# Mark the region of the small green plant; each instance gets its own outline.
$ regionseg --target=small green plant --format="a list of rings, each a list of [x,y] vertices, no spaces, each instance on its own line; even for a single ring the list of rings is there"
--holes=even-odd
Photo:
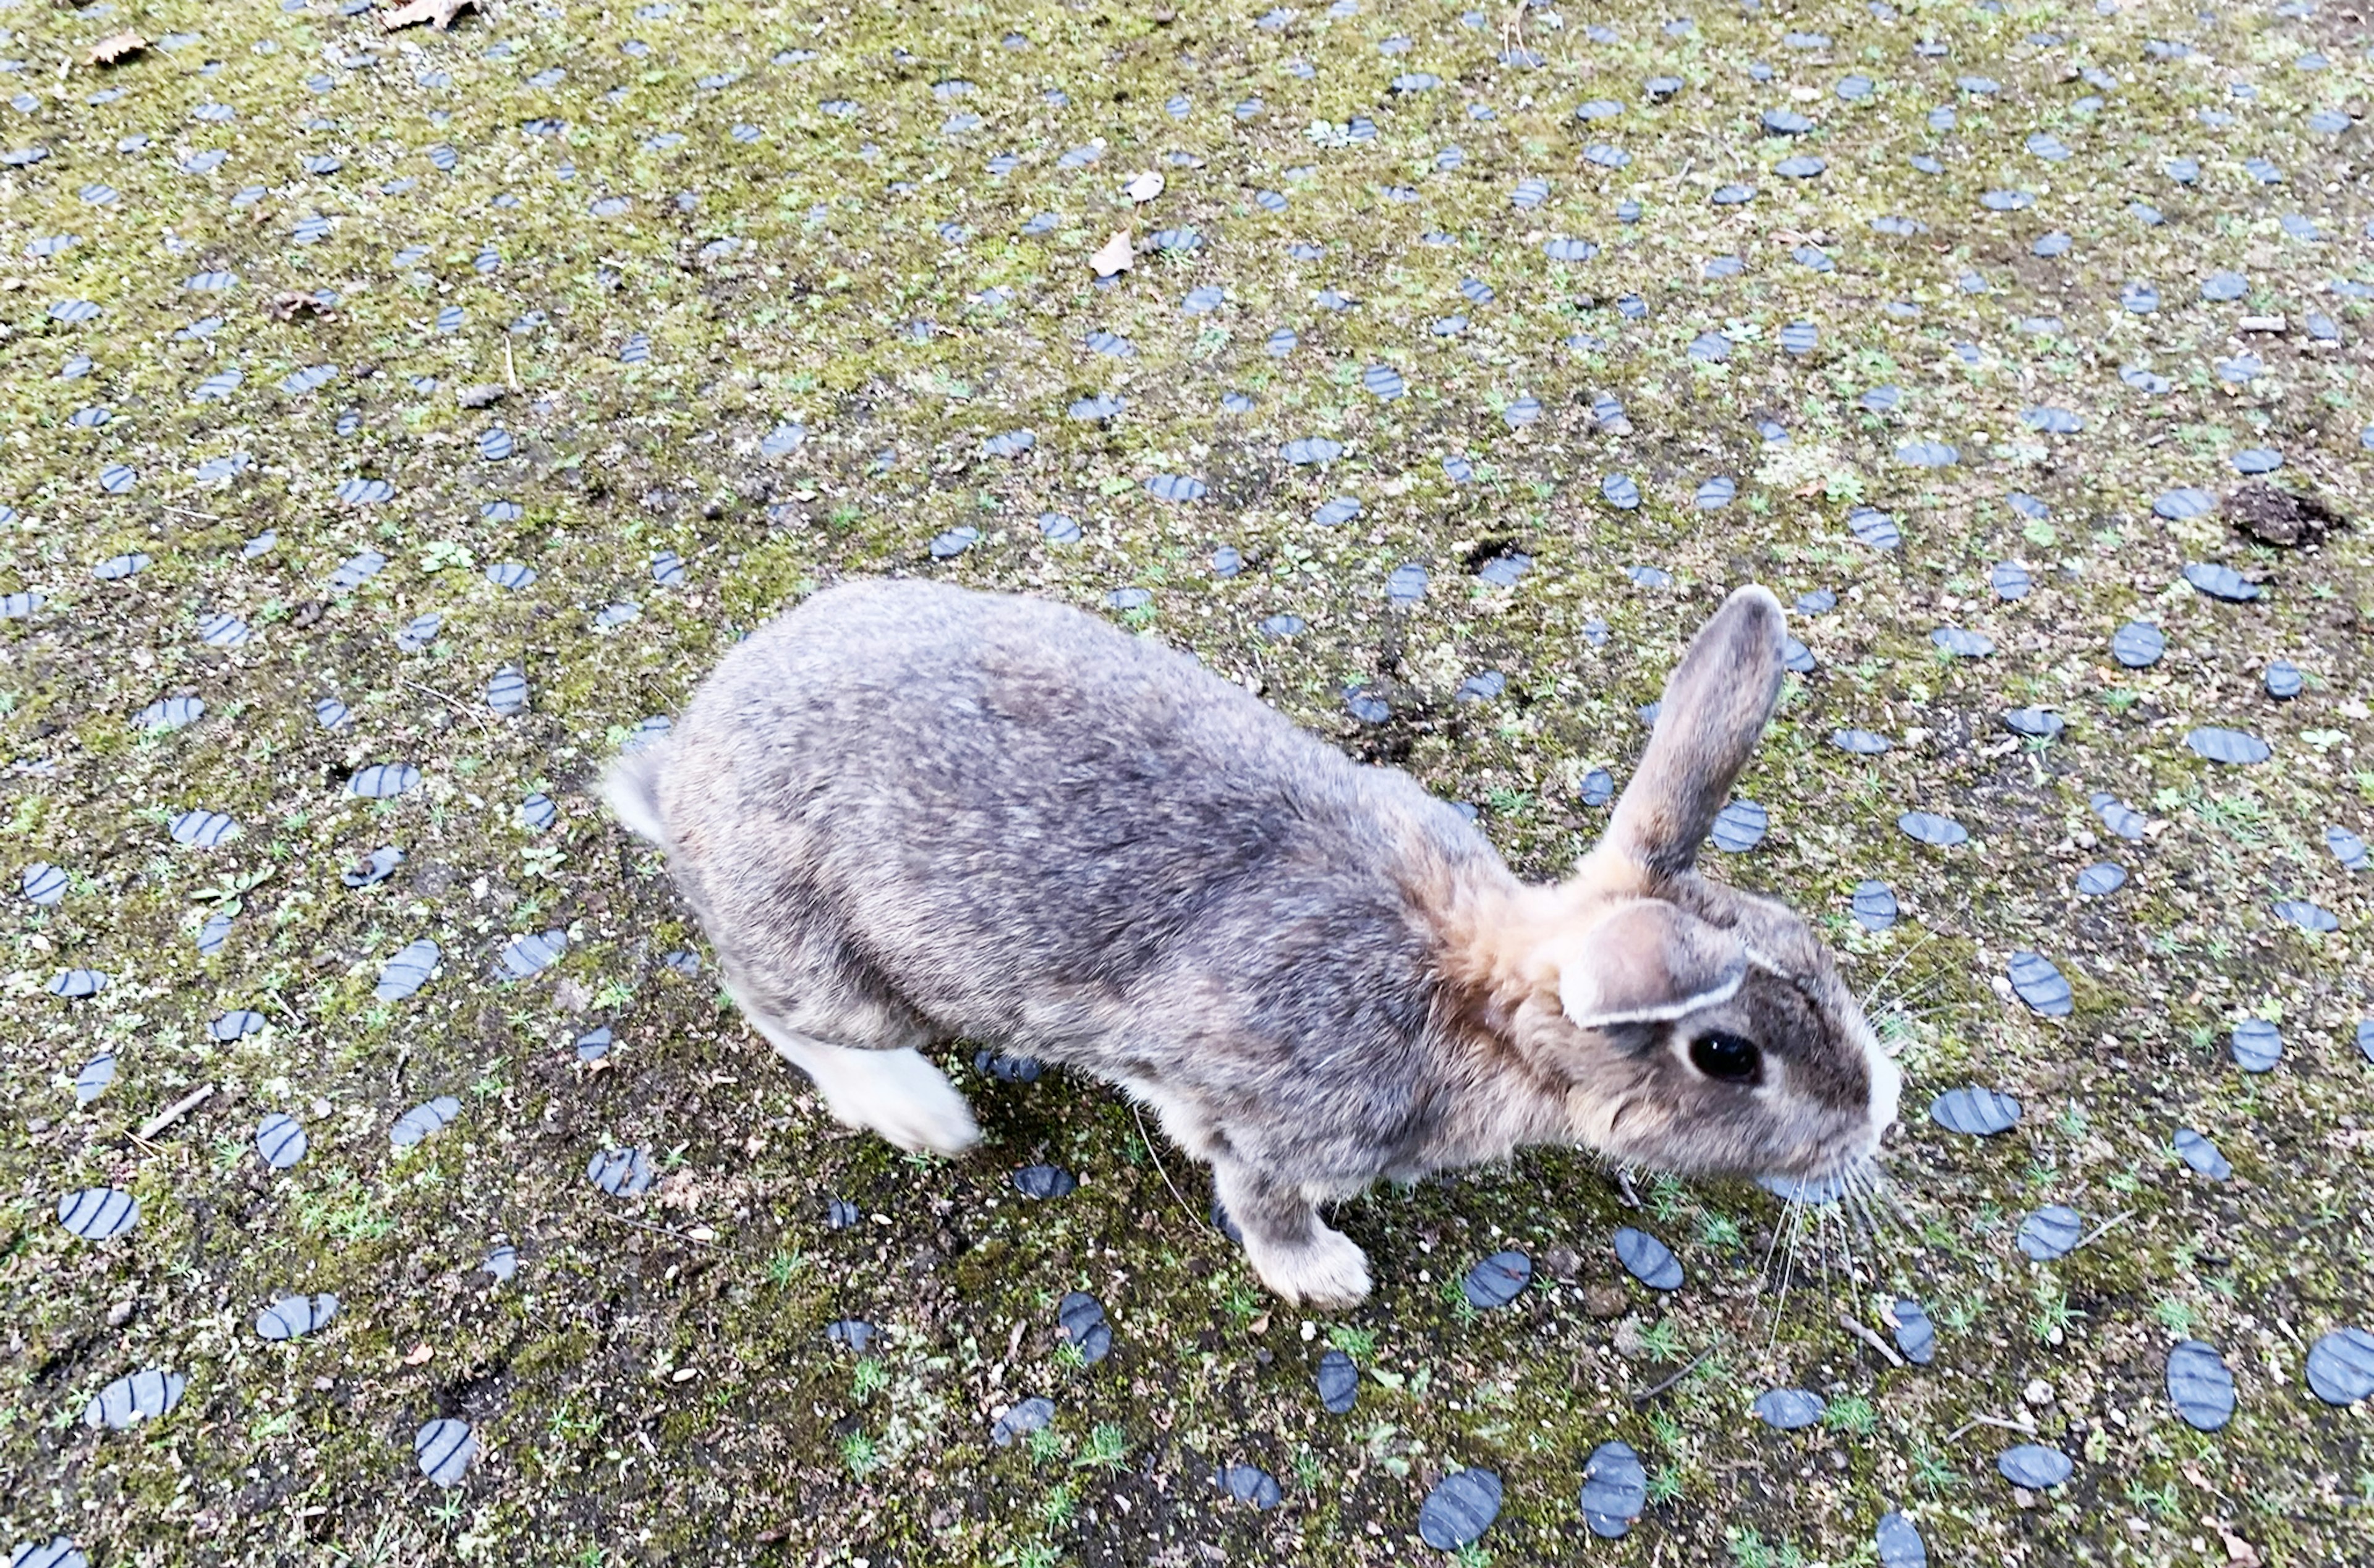
[[[869,1356],[860,1359],[852,1371],[852,1390],[855,1398],[862,1402],[888,1386],[890,1379],[888,1371],[878,1358]]]
[[[1910,1463],[1914,1482],[1931,1493],[1941,1493],[1954,1489],[1961,1481],[1959,1472],[1943,1456],[1924,1448],[1916,1451]]]
[[[1672,1503],[1681,1496],[1683,1490],[1682,1473],[1677,1466],[1661,1467],[1649,1476],[1644,1495],[1651,1505],[1660,1505]]]
[[[1126,1461],[1130,1446],[1125,1431],[1119,1423],[1098,1423],[1093,1429],[1078,1457],[1073,1461],[1074,1468],[1095,1467],[1117,1471]]]
[[[1644,1350],[1660,1361],[1669,1363],[1682,1359],[1683,1346],[1679,1328],[1672,1318],[1663,1318],[1641,1332],[1640,1342]]]
[[[2154,1305],[2154,1316],[2162,1326],[2179,1336],[2190,1338],[2199,1315],[2190,1304],[2178,1297],[2167,1296],[2159,1299]]]
[[[1357,1361],[1365,1362],[1373,1358],[1377,1338],[1375,1330],[1339,1324],[1330,1324],[1325,1330],[1325,1337],[1331,1347]]]
[[[2136,1480],[2129,1484],[2124,1493],[2130,1504],[2163,1518],[2177,1517],[2181,1508],[2178,1489],[2173,1481],[2165,1482],[2155,1488]]]
[[[2030,1318],[2029,1325],[2033,1337],[2040,1342],[2057,1342],[2074,1324],[2085,1316],[2069,1305],[2066,1292],[2051,1280],[2039,1281],[2034,1293],[2036,1310]]]
[[[1033,1462],[1042,1464],[1060,1457],[1064,1449],[1064,1440],[1052,1426],[1043,1426],[1031,1431],[1027,1440],[1028,1450]]]
[[[1470,1542],[1453,1550],[1451,1561],[1462,1568],[1487,1568],[1492,1560],[1490,1552],[1478,1542]]]
[[[1067,1483],[1056,1485],[1040,1504],[1040,1514],[1043,1524],[1050,1529],[1057,1529],[1069,1523],[1076,1511],[1076,1493],[1073,1487]]]
[[[877,1447],[870,1436],[862,1430],[852,1430],[842,1438],[840,1445],[840,1456],[853,1479],[862,1480],[880,1467],[881,1461]]]
[[[1846,1396],[1834,1400],[1828,1406],[1823,1418],[1825,1424],[1834,1430],[1858,1437],[1868,1436],[1875,1430],[1877,1416],[1875,1409],[1868,1399],[1860,1396]]]
[[[1701,1241],[1708,1246],[1734,1250],[1742,1245],[1743,1235],[1738,1223],[1727,1215],[1710,1210],[1699,1215],[1698,1229]]]
[[[805,1260],[797,1251],[779,1251],[770,1256],[764,1266],[764,1273],[769,1283],[778,1287],[788,1286],[804,1265]]]
[[[1771,1549],[1754,1527],[1733,1526],[1726,1528],[1724,1535],[1726,1549],[1735,1568],[1774,1568],[1776,1558]]]

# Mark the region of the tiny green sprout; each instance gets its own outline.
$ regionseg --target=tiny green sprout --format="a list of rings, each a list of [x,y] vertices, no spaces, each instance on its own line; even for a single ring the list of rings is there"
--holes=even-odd
[[[1701,1213],[1698,1224],[1699,1235],[1703,1243],[1710,1246],[1735,1249],[1742,1245],[1743,1235],[1738,1223],[1727,1215],[1710,1210]]]
[[[852,1391],[861,1402],[887,1387],[890,1380],[888,1371],[879,1358],[868,1356],[859,1360],[852,1370]]]
[[[765,1277],[770,1283],[778,1287],[787,1286],[805,1264],[805,1260],[801,1254],[794,1251],[779,1251],[770,1256],[764,1266]]]
[[[1774,1568],[1776,1559],[1769,1546],[1753,1527],[1734,1526],[1726,1528],[1724,1535],[1726,1549],[1735,1568]]]
[[[1330,1324],[1324,1332],[1329,1345],[1359,1362],[1369,1360],[1374,1354],[1377,1338],[1375,1330],[1339,1324]]]
[[[1064,1445],[1063,1437],[1052,1426],[1036,1428],[1028,1435],[1027,1444],[1030,1457],[1034,1463],[1044,1463],[1062,1455]]]
[[[862,1430],[852,1430],[841,1439],[840,1445],[840,1457],[853,1479],[862,1480],[880,1466],[881,1460],[876,1443]]]
[[[2125,1495],[2131,1505],[2146,1510],[2157,1517],[2168,1518],[2177,1516],[2182,1507],[2178,1489],[2173,1481],[2164,1482],[2157,1487],[2151,1487],[2139,1480],[2127,1486]]]
[[[2198,1319],[2198,1313],[2190,1304],[2176,1296],[2167,1296],[2159,1299],[2154,1305],[2154,1314],[2158,1322],[2172,1333],[2189,1338]]]
[[[1924,1490],[1933,1493],[1947,1492],[1958,1485],[1961,1478],[1958,1472],[1947,1459],[1933,1451],[1922,1449],[1916,1452],[1910,1464],[1915,1482]]]
[[[1492,1560],[1490,1552],[1478,1542],[1469,1542],[1456,1549],[1451,1555],[1451,1561],[1461,1568],[1487,1568]]]
[[[1868,1436],[1875,1430],[1877,1416],[1875,1409],[1868,1399],[1860,1396],[1846,1396],[1834,1400],[1828,1406],[1823,1418],[1825,1424],[1834,1430],[1856,1436]]]
[[[1071,1521],[1076,1510],[1076,1494],[1071,1484],[1064,1483],[1053,1487],[1040,1506],[1040,1515],[1044,1525],[1051,1529],[1059,1528]]]
[[[1683,1346],[1679,1328],[1671,1317],[1661,1319],[1640,1332],[1639,1341],[1643,1349],[1659,1361],[1670,1363],[1682,1359]]]
[[[1079,1457],[1074,1460],[1074,1468],[1096,1467],[1116,1471],[1125,1464],[1130,1446],[1124,1428],[1118,1423],[1105,1422],[1094,1426]]]
[[[1682,1473],[1676,1466],[1659,1467],[1649,1478],[1644,1492],[1648,1503],[1655,1506],[1669,1504],[1681,1497],[1683,1490]]]

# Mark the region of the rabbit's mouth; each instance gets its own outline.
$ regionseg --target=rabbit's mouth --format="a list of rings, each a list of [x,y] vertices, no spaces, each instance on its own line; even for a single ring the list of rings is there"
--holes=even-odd
[[[1757,1180],[1761,1188],[1788,1203],[1821,1206],[1872,1190],[1886,1182],[1886,1174],[1872,1153],[1843,1160],[1826,1162],[1825,1167],[1808,1176],[1767,1176]]]

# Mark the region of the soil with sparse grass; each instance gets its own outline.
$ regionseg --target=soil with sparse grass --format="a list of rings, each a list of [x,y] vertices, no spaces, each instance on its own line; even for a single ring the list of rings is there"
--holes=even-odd
[[[2345,1565],[2374,1559],[2374,1400],[2329,1406],[2304,1381],[2311,1344],[2374,1318],[2366,883],[2374,594],[2368,24],[2356,4],[1926,3],[1532,6],[1097,4],[603,6],[503,0],[391,32],[361,3],[0,5],[0,891],[10,953],[0,994],[0,1551],[65,1539],[95,1564],[1403,1564],[1451,1560],[1418,1538],[1420,1501],[1463,1467],[1502,1478],[1502,1511],[1461,1563],[1873,1564],[1879,1516],[1902,1510],[1938,1564]],[[1628,773],[1664,671],[1724,590],[1750,579],[1836,605],[1791,617],[1806,656],[1741,794],[1769,811],[1762,841],[1711,866],[1817,919],[1909,1074],[1891,1207],[1863,1219],[1548,1151],[1344,1204],[1379,1289],[1340,1321],[1281,1306],[1210,1223],[1205,1177],[1111,1091],[1057,1073],[1009,1082],[960,1041],[941,1053],[989,1139],[953,1166],[842,1129],[735,1015],[658,860],[607,820],[590,785],[745,632],[827,582],[887,572],[1055,596],[1191,650],[1353,755],[1409,768],[1534,877],[1557,876],[1605,825],[1588,776]],[[1591,1536],[1577,1501],[1586,1457],[1620,1439],[1647,1468],[1643,1515],[1620,1541]],[[2183,1339],[2216,1346],[2238,1388],[2223,1431],[2180,1421],[2164,1369]],[[86,1421],[103,1388],[147,1368],[187,1380],[172,1410],[121,1431]],[[2018,1097],[2017,1128],[1979,1140],[1928,1117],[1938,1094],[1974,1083]],[[1670,1244],[1687,1275],[1670,1294],[1636,1283],[1610,1243],[1628,1223]],[[128,1232],[81,1240],[59,1204],[87,1188],[137,1199]],[[1510,1305],[1470,1307],[1462,1277],[1510,1247],[1534,1270]],[[256,1316],[290,1292],[337,1295],[325,1328],[272,1341]],[[2040,1205],[2077,1211],[2082,1245],[2039,1263],[2015,1239]],[[416,1434],[462,1421],[476,1454],[449,1485],[423,1474]],[[1111,1353],[1092,1363],[1057,1330],[1069,1291],[1104,1305]],[[2074,1462],[2062,1486],[2015,1488],[1996,1458],[2032,1441]],[[1935,1361],[1899,1365],[1889,1310],[1908,1295],[1935,1322]],[[2067,981],[2067,1015],[2039,1015],[2008,978],[2031,952]],[[1786,1387],[1824,1396],[1819,1422],[1776,1432],[1750,1403]],[[1362,1371],[1350,1414],[1322,1410],[1313,1370],[1332,1347]],[[2262,737],[2268,762],[2223,766],[2187,743],[2204,727]],[[382,997],[383,966],[425,937],[440,964],[413,995]],[[2282,1060],[2246,1073],[2228,1038],[2250,1017],[2279,1026]],[[302,1126],[303,1157],[271,1169],[256,1135],[276,1114]],[[1012,1173],[1044,1162],[1077,1174],[1073,1195],[1032,1202]],[[2232,1162],[2220,1182],[2172,1152],[2190,1126]],[[1001,1446],[992,1422],[1031,1396],[1052,1421]],[[2148,668],[2111,657],[2130,620],[2166,636]],[[1276,1481],[1266,1511],[1214,1483],[1232,1465]],[[390,1129],[442,1095],[457,1108],[409,1149]],[[1125,228],[1134,263],[1100,287],[1088,257]],[[1942,849],[1898,828],[1916,811],[1969,830]],[[621,1198],[588,1177],[615,1151],[641,1152]],[[1899,906],[1885,930],[1850,909],[1873,880]],[[176,841],[198,809],[236,822],[218,844]],[[378,764],[417,770],[401,793],[355,794]],[[2230,567],[2252,597],[2194,588],[2197,564]],[[2066,722],[2047,740],[2005,726],[2032,706]]]

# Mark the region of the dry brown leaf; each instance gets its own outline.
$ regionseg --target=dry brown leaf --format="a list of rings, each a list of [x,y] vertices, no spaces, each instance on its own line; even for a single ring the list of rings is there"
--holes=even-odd
[[[460,11],[466,6],[473,9],[479,9],[479,0],[410,0],[410,3],[379,13],[383,29],[391,31],[426,22],[431,24],[437,31],[449,30]]]
[[[416,1345],[403,1356],[402,1361],[405,1366],[417,1366],[424,1364],[432,1358],[433,1351],[428,1343],[422,1342]]]
[[[328,318],[335,313],[311,294],[295,291],[287,291],[277,295],[267,306],[268,312],[280,322],[290,322],[301,314]]]
[[[689,1211],[697,1208],[702,1196],[702,1189],[695,1173],[688,1168],[663,1177],[658,1185],[656,1196],[662,1208]]]
[[[148,41],[135,29],[124,29],[91,44],[87,58],[88,64],[101,66],[111,64],[144,51],[148,47]]]
[[[1134,265],[1134,252],[1129,229],[1115,230],[1109,239],[1090,258],[1090,265],[1099,277],[1111,276]]]
[[[2251,1543],[2230,1532],[2222,1526],[2217,1526],[2216,1530],[2228,1554],[2228,1568],[2262,1568],[2262,1560]]]

